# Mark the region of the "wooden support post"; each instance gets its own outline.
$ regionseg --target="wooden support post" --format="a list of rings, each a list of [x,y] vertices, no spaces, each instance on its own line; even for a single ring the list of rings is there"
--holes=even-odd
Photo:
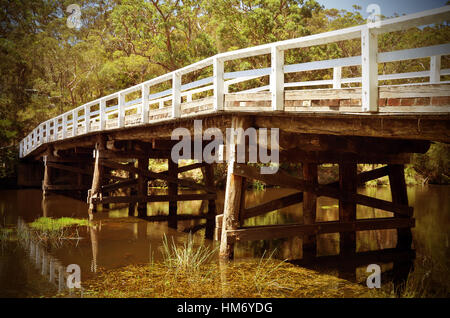
[[[148,178],[140,174],[138,176],[138,184],[137,182],[138,194],[140,196],[147,196],[148,194]],[[143,217],[147,216],[147,203],[148,202],[144,201],[142,202],[138,202],[138,215],[139,217]],[[148,170],[149,163],[149,159],[147,158],[145,159],[138,159],[138,169],[144,170]]]
[[[205,237],[208,239],[213,239],[214,235],[215,226],[216,210],[216,205],[215,200],[208,200],[208,207],[206,223]],[[208,187],[214,188],[214,166],[211,164],[207,164],[203,169],[205,184]]]
[[[406,184],[404,174],[404,165],[389,165],[389,179],[391,191],[392,198],[392,202],[405,205],[408,205],[408,201]],[[411,248],[412,241],[412,237],[411,228],[403,228],[397,230],[397,248],[406,250]],[[399,216],[402,217],[411,218],[411,216]]]
[[[339,163],[339,185],[341,190],[348,195],[356,194],[357,190],[357,163]],[[339,222],[351,222],[356,220],[356,202],[351,202],[339,200]],[[354,232],[340,233],[340,254],[352,254],[356,252],[356,232],[352,231]]]
[[[224,212],[221,237],[220,250],[219,254],[222,259],[232,259],[234,255],[234,243],[228,240],[227,230],[236,230],[240,224],[240,216],[242,196],[244,178],[233,173],[236,157],[236,146],[245,143],[245,137],[243,133],[232,137],[232,140],[229,140],[231,147],[229,155],[226,186],[224,208]],[[241,128],[244,130],[250,126],[250,123],[248,119],[243,117],[233,117],[232,122],[232,128],[237,129]]]
[[[133,216],[135,215],[136,201],[130,201],[128,207],[128,214],[129,216]],[[130,187],[129,192],[129,197],[133,197],[137,196],[138,192],[135,187]],[[132,172],[129,172],[128,174],[128,178],[131,179],[136,179],[136,174]]]
[[[174,198],[173,197],[178,195],[178,184],[169,182],[168,184],[169,206],[169,215],[168,222],[169,227],[175,228],[176,230],[177,226],[177,204],[179,202],[173,199],[171,201],[170,198]],[[168,158],[168,175],[172,178],[178,178],[178,163],[176,163],[171,159],[173,158]]]
[[[102,187],[109,184],[110,180],[109,175],[110,177],[111,173],[112,169],[108,167],[103,167],[103,176]],[[109,204],[107,203],[103,203],[102,205],[102,209],[105,210],[105,209],[109,209]]]
[[[105,148],[105,142],[104,138],[100,138],[100,140],[96,143],[95,156],[95,160],[93,177],[89,201],[93,198],[97,197],[97,196],[101,195],[101,189],[103,177],[103,167],[101,163],[101,153]],[[89,203],[89,213],[96,211],[96,206],[90,202]]]
[[[44,163],[44,176],[42,186],[43,196],[45,197],[49,195],[48,186],[51,185],[52,179],[52,169],[49,165],[48,162],[49,156],[47,155],[43,157]]]
[[[304,224],[314,224],[316,221],[316,211],[317,195],[313,193],[309,192],[304,192],[303,197],[303,214]],[[303,258],[316,256],[316,235],[304,235],[303,240]],[[303,180],[311,182],[314,184],[318,184],[318,168],[317,164],[311,163],[303,163]]]

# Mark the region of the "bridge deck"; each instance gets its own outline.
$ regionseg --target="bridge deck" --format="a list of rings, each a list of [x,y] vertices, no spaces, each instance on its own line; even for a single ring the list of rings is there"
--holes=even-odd
[[[409,115],[403,118],[408,132],[389,131],[402,138],[432,139],[448,142],[448,115],[450,111],[449,69],[442,65],[442,56],[450,56],[450,43],[386,52],[378,52],[378,35],[446,21],[450,19],[450,6],[444,7],[382,21],[376,26],[369,24],[218,54],[212,57],[85,104],[40,124],[25,138],[20,142],[20,157],[27,157],[43,144],[75,137],[79,139],[94,132],[102,131],[108,134],[116,134],[115,130],[135,126],[147,126],[162,122],[172,127],[172,122],[184,117],[210,115],[214,117],[224,112],[254,112],[258,115],[272,113],[277,117],[300,118],[307,115],[313,128],[321,118],[354,118],[379,120],[388,115]],[[341,41],[356,40],[361,40],[361,55],[293,64],[285,64],[284,52]],[[407,60],[420,60],[425,70],[405,73],[378,74],[378,66],[387,63],[394,63]],[[270,66],[245,70],[236,70],[231,62],[265,55],[271,58]],[[348,124],[349,134],[373,136],[373,129],[354,128],[360,121]],[[437,120],[436,132],[423,132],[421,120]],[[302,132],[335,133],[335,127],[323,126],[321,131],[306,126]],[[348,67],[360,70],[360,77],[342,77]],[[412,121],[415,117],[420,123],[415,122],[418,132],[412,133]],[[318,74],[318,80],[302,80],[312,78],[304,75]],[[342,129],[346,129],[346,124],[336,123]],[[327,70],[332,72],[332,78],[325,74]],[[424,59],[429,59],[429,69],[427,63],[423,63]],[[316,123],[311,122],[311,118],[318,119]],[[390,137],[382,133],[379,137]],[[399,83],[403,85],[382,85]],[[381,131],[386,131],[383,125]],[[435,118],[439,114],[441,119]]]

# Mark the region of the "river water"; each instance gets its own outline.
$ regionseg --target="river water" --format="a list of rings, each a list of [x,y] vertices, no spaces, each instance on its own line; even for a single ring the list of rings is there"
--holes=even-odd
[[[201,220],[178,221],[178,230],[167,227],[167,222],[150,222],[133,217],[128,217],[128,208],[121,206],[98,212],[95,216],[96,226],[80,230],[81,239],[68,241],[60,246],[51,246],[49,252],[64,264],[78,264],[82,271],[82,280],[91,277],[101,269],[113,269],[131,264],[148,263],[151,255],[157,260],[161,258],[160,247],[162,243],[162,236],[173,237],[176,243],[184,243],[187,236],[186,231],[205,221]],[[416,252],[414,268],[423,268],[431,275],[439,275],[436,280],[446,284],[450,284],[450,249],[449,245],[450,223],[450,186],[427,186],[408,187],[409,204],[414,207],[414,215],[417,224],[413,230],[413,248]],[[88,218],[87,204],[64,196],[52,195],[43,200],[41,191],[32,189],[25,190],[8,190],[0,191],[0,223],[3,227],[17,224],[19,217],[28,223],[42,216],[57,218],[61,217]],[[13,249],[2,248],[0,259],[0,297],[22,297],[51,294],[51,286],[47,286],[27,258],[26,253],[17,246]],[[288,239],[237,243],[235,250],[235,259],[258,258],[266,251],[276,250],[275,258],[293,260],[302,259],[301,236]],[[357,232],[357,251],[361,252],[392,248],[396,246],[396,230],[378,230]],[[256,225],[302,223],[302,205],[298,204],[257,217],[246,220],[245,225]],[[246,195],[247,208],[295,192],[287,189],[267,189],[265,190],[247,190]],[[325,267],[327,272],[359,282],[364,281],[366,275],[363,267],[353,266],[349,271],[348,266],[339,262],[329,262]],[[338,201],[322,197],[318,199],[317,221],[330,221],[338,219]],[[339,254],[339,234],[325,234],[318,237],[318,256]],[[201,201],[179,202],[178,211],[183,214],[200,214],[206,207]],[[389,187],[368,187],[359,189],[357,192],[386,200],[391,200]],[[388,217],[390,213],[371,208],[357,206],[357,218]],[[168,203],[150,203],[148,207],[148,215],[163,215],[168,213]],[[204,229],[194,235],[196,241],[212,245],[217,244],[203,238]],[[223,204],[224,192],[220,192],[217,200],[218,214]],[[392,268],[392,264],[386,263],[382,268],[387,271]],[[313,262],[316,267],[321,265]]]

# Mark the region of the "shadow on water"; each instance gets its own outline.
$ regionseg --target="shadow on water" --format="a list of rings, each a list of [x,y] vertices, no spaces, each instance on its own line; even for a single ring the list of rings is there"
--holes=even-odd
[[[449,273],[449,226],[450,186],[420,186],[408,188],[409,204],[415,207],[416,226],[413,230],[413,251],[396,251],[396,230],[361,231],[357,233],[357,254],[344,258],[339,255],[339,234],[320,234],[317,239],[317,257],[313,259],[302,258],[302,237],[277,240],[243,242],[236,245],[235,255],[237,259],[258,259],[264,252],[276,249],[276,258],[289,260],[294,264],[337,276],[355,282],[364,283],[367,277],[366,266],[373,263],[382,265],[382,281],[392,281],[400,283],[412,268],[424,266],[424,260],[432,260],[434,265],[430,275],[445,284],[450,284]],[[177,244],[185,242],[187,235],[183,232],[192,229],[198,230],[194,238],[197,243],[215,246],[215,242],[204,239],[204,219],[178,220],[178,229],[169,228],[167,222],[149,222],[145,220],[128,216],[128,207],[112,206],[110,210],[96,213],[93,226],[80,228],[81,239],[76,244],[68,242],[59,247],[48,247],[48,252],[63,264],[78,264],[82,272],[82,280],[95,276],[98,269],[113,269],[132,264],[148,263],[151,257],[156,261],[163,259],[160,249],[163,234],[173,238]],[[86,203],[59,195],[51,195],[43,201],[41,190],[9,190],[0,192],[0,218],[3,226],[16,224],[19,216],[27,223],[43,216],[55,218],[64,217],[84,218],[88,216]],[[32,277],[26,269],[24,258],[10,255],[2,250],[3,255],[0,262],[0,286],[16,286],[15,290],[21,290],[20,280],[33,281]],[[302,223],[302,205],[298,204],[260,216],[246,220],[244,226],[276,224]],[[294,192],[286,189],[267,189],[262,191],[249,190],[246,194],[247,207],[260,204]],[[330,221],[338,219],[338,201],[320,197],[317,206],[317,221]],[[206,211],[206,204],[199,201],[178,202],[179,213],[198,215]],[[357,205],[357,218],[389,217],[391,213]],[[376,188],[361,188],[358,192],[386,200],[391,200],[389,188],[380,187]],[[148,207],[148,216],[155,217],[168,214],[168,203],[150,203]],[[219,193],[217,202],[218,214],[223,204],[223,193]],[[10,275],[10,269],[16,267],[18,270],[13,280]],[[22,296],[27,296],[29,292],[23,291]]]

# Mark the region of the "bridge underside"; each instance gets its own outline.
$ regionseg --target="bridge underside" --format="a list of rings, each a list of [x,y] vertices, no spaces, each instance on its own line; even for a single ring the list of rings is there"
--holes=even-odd
[[[205,219],[207,223],[196,228],[207,227],[206,236],[210,239],[214,236],[221,241],[221,255],[226,258],[233,257],[233,245],[238,241],[282,238],[303,235],[303,247],[305,255],[316,253],[316,235],[324,233],[340,233],[341,251],[356,251],[356,231],[396,228],[398,232],[398,248],[410,248],[412,238],[410,228],[414,226],[413,209],[409,207],[403,170],[412,153],[426,153],[432,141],[450,142],[449,114],[423,114],[419,116],[410,114],[300,113],[226,112],[199,115],[136,127],[131,127],[90,134],[46,144],[35,149],[27,158],[44,159],[45,168],[43,186],[44,196],[54,192],[76,194],[87,199],[91,212],[95,212],[100,204],[106,209],[110,204],[128,204],[130,214],[157,221],[164,220],[176,228],[177,220],[191,218]],[[280,163],[302,163],[301,178],[289,175],[281,170],[274,174],[261,174],[260,169],[243,162],[235,162],[231,157],[226,162],[228,169],[223,214],[217,214],[216,191],[213,178],[215,165],[202,162],[181,166],[171,160],[171,149],[177,141],[169,140],[174,128],[187,128],[192,135],[200,133],[195,129],[194,120],[202,120],[200,129],[219,128],[225,137],[227,128],[279,128]],[[243,195],[248,179],[255,179],[270,185],[296,189],[297,193],[256,206],[247,206]],[[302,202],[304,223],[298,224],[246,227],[242,226],[244,220]],[[392,203],[356,193],[357,186],[384,176],[389,176],[392,194]],[[327,222],[316,222],[316,201],[318,196],[327,196],[339,200],[339,221]],[[324,163],[339,164],[339,180],[329,184],[318,184],[317,166]],[[356,218],[356,204],[363,205],[391,212],[393,217],[360,220]],[[177,201],[202,200],[205,204],[202,213],[194,216],[177,213]],[[169,202],[169,214],[165,216],[147,216],[147,202]],[[148,183],[152,180],[162,180],[168,184],[167,195],[149,195]],[[179,174],[193,169],[202,169],[204,180],[201,184],[185,178]],[[168,171],[158,172],[148,165],[149,158],[168,160]],[[385,164],[382,168],[357,174],[358,163]],[[248,140],[237,137],[235,144],[248,144]],[[193,193],[178,193],[181,188],[193,190]],[[268,144],[258,146],[270,148]],[[202,151],[207,142],[202,143]]]

